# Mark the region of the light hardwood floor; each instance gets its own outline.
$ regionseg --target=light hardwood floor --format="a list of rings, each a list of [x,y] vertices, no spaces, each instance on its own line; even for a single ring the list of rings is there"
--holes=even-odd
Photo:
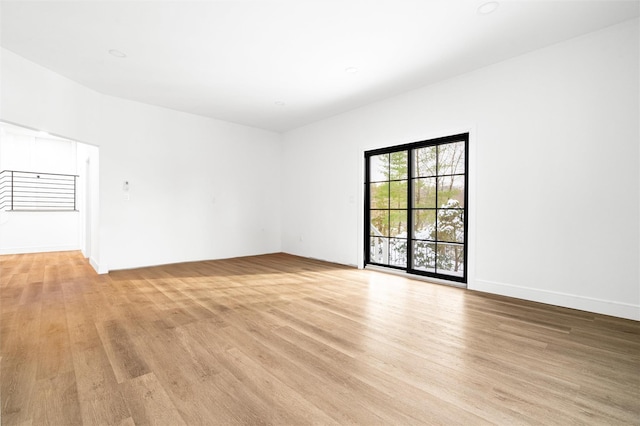
[[[640,323],[485,294],[280,254],[162,266],[96,275],[78,252],[59,253],[0,256],[1,300],[1,396],[3,425],[184,424],[361,424],[366,425],[453,424],[640,424]]]

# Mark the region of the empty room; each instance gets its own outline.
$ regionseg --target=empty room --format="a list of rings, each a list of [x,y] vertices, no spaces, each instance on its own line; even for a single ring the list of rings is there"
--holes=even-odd
[[[640,0],[398,0],[10,1],[0,0],[0,424],[5,425],[307,425],[640,424]]]

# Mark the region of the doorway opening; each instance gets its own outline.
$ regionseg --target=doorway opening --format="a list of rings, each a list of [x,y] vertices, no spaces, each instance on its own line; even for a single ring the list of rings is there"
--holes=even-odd
[[[79,250],[91,261],[92,265],[97,265],[98,243],[98,195],[99,147],[14,124],[0,121],[0,254],[11,254]]]

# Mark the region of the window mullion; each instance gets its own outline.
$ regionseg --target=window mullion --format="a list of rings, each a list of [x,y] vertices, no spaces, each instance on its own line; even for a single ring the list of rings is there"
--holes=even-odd
[[[438,274],[438,251],[439,247],[438,228],[438,222],[439,190],[440,179],[439,174],[439,156],[440,146],[436,146],[436,162],[435,177],[436,181],[435,190],[435,217],[434,224],[435,228],[434,241],[434,272]]]
[[[391,188],[391,153],[388,154],[387,195],[387,232],[385,236],[386,243],[385,246],[387,248],[386,255],[386,259],[383,260],[386,265],[390,265],[391,251]]]
[[[371,226],[371,203],[370,180],[371,182],[370,173],[370,166],[371,156],[365,156],[365,185],[364,183],[365,202],[364,234],[364,265],[365,265],[371,262],[370,254],[371,236],[370,238],[371,232],[370,228]]]
[[[407,168],[407,235],[406,246],[407,254],[406,259],[407,263],[406,267],[408,272],[412,269],[413,261],[413,237],[414,233],[413,224],[413,175],[414,157],[415,153],[413,149],[408,150],[407,161],[408,161]]]

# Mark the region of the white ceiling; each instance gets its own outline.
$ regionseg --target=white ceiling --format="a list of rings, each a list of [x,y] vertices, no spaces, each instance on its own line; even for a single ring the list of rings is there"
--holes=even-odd
[[[275,131],[286,131],[378,100],[639,16],[639,1],[512,0],[502,1],[495,13],[484,15],[477,12],[481,0],[240,0],[198,1],[4,1],[0,2],[1,46],[101,93]],[[127,58],[117,58],[108,53],[112,48],[127,54]],[[348,67],[357,67],[357,73],[344,72]]]

